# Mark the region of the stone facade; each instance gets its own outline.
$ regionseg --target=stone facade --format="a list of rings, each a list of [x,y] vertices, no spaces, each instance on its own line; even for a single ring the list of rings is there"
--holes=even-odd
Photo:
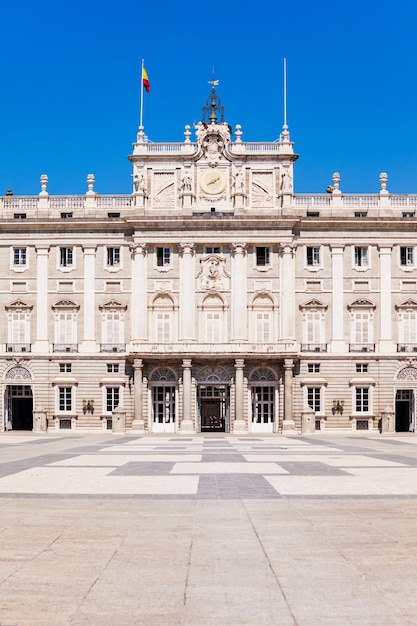
[[[41,191],[37,197],[17,197],[10,193],[0,199],[0,258],[3,271],[0,280],[0,360],[2,429],[115,429],[119,431],[188,433],[214,431],[237,433],[309,432],[319,429],[415,431],[415,391],[417,383],[417,248],[416,217],[417,196],[391,195],[387,189],[387,174],[380,174],[380,191],[373,195],[343,195],[339,173],[335,173],[325,194],[297,194],[293,190],[295,154],[286,124],[277,142],[244,143],[240,125],[233,130],[225,120],[218,96],[213,86],[199,123],[185,129],[183,143],[149,143],[141,126],[130,159],[133,170],[133,187],[130,195],[103,196],[94,191],[94,175],[88,175],[86,195],[59,197],[49,196],[47,175],[41,176]]]

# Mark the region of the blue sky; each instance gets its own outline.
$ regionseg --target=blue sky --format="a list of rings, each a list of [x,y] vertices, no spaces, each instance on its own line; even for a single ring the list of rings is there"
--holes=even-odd
[[[0,93],[0,195],[10,187],[16,195],[37,195],[41,173],[48,173],[50,194],[85,194],[87,173],[94,173],[98,193],[131,193],[131,169],[128,157],[138,129],[141,61],[144,57],[152,92],[144,95],[144,128],[151,141],[183,141],[184,125],[199,119],[207,95],[213,67],[220,82],[218,90],[230,125],[242,124],[243,141],[274,141],[282,128],[282,62],[286,56],[288,71],[287,118],[298,159],[294,180],[296,193],[324,192],[334,171],[340,171],[343,193],[373,193],[379,190],[378,174],[383,170],[389,174],[388,189],[393,193],[417,193],[417,4],[414,0],[345,2],[260,0],[247,8],[235,0],[217,3],[121,0],[115,3],[92,0],[47,0],[43,2],[3,0],[0,6],[1,31],[0,48],[2,75]]]

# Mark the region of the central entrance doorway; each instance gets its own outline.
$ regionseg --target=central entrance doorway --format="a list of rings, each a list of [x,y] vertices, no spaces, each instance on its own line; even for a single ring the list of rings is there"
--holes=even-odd
[[[415,429],[414,404],[414,395],[412,389],[398,389],[396,393],[395,406],[395,428],[396,432],[413,432]]]
[[[228,385],[199,385],[198,390],[198,401],[200,421],[200,426],[201,432],[230,432],[230,394]]]
[[[6,389],[5,404],[5,426],[7,430],[33,430],[33,399],[32,390],[29,385],[8,385]]]

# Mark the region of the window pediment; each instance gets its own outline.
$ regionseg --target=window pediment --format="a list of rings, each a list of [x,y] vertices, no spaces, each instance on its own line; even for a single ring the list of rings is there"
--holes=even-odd
[[[69,299],[62,299],[55,303],[52,307],[53,310],[60,310],[64,309],[71,310],[78,310],[80,309],[80,305]]]
[[[407,309],[417,309],[417,301],[416,301],[411,298],[410,298],[405,301],[396,305],[395,306],[396,310]]]
[[[328,306],[328,305],[314,298],[299,306],[300,310],[315,310],[319,309],[323,310],[327,310]]]
[[[19,299],[14,301],[5,307],[6,311],[10,311],[31,310],[33,309],[33,305],[31,305]]]
[[[121,302],[114,299],[100,305],[99,306],[100,311],[107,310],[121,310],[125,311],[127,309],[127,305],[122,303]]]
[[[355,309],[360,309],[375,310],[376,306],[376,305],[369,300],[365,298],[359,298],[348,305],[348,310]]]

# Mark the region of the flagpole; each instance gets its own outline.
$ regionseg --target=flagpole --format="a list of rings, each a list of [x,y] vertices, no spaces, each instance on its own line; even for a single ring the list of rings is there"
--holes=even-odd
[[[144,59],[142,59],[141,71],[140,80],[140,118],[139,129],[142,130],[143,126],[143,77],[144,63]]]
[[[286,62],[287,60],[288,59],[284,58],[283,73],[283,96],[284,100],[283,107],[284,105],[283,117],[284,115],[283,123],[286,128],[287,124],[287,66]]]

